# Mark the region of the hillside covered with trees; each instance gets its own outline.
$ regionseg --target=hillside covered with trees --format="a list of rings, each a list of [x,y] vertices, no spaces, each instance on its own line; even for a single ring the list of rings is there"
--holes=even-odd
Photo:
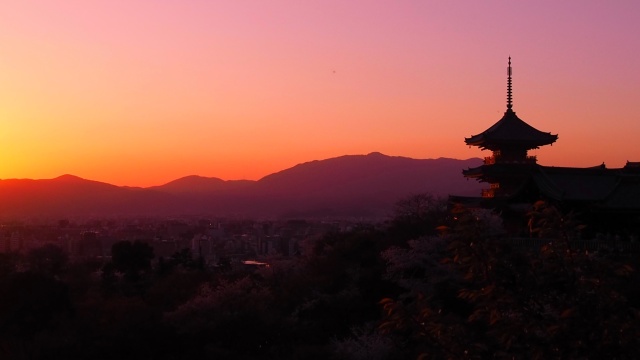
[[[307,240],[296,257],[266,257],[252,265],[223,262],[209,268],[186,248],[167,258],[155,258],[153,248],[144,242],[124,241],[114,244],[108,262],[90,261],[70,262],[61,249],[51,245],[25,253],[0,253],[0,357],[4,359],[179,359],[191,358],[240,359],[525,359],[635,359],[640,357],[640,295],[637,254],[604,247],[596,252],[574,247],[563,222],[541,218],[534,225],[543,239],[524,246],[505,236],[499,216],[487,211],[473,211],[461,208],[448,209],[445,202],[426,195],[416,195],[398,202],[393,218],[382,224],[361,226]]]

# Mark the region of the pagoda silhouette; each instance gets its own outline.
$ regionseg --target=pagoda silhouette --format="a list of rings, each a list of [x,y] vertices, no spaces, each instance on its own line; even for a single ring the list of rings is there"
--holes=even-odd
[[[465,138],[465,143],[470,146],[476,146],[483,150],[490,150],[492,155],[484,158],[483,164],[477,167],[463,170],[462,174],[468,179],[472,179],[489,184],[488,188],[483,189],[479,197],[450,196],[450,201],[467,207],[495,209],[508,219],[523,218],[531,209],[534,203],[541,200],[552,204],[564,213],[572,212],[580,214],[583,221],[589,224],[592,232],[610,232],[614,229],[626,232],[632,231],[636,233],[640,230],[640,162],[627,162],[623,168],[609,169],[604,164],[585,168],[539,166],[536,157],[528,154],[530,150],[553,144],[559,136],[538,130],[519,118],[513,109],[511,57],[509,57],[507,72],[507,108],[502,118],[486,130],[476,135]]]

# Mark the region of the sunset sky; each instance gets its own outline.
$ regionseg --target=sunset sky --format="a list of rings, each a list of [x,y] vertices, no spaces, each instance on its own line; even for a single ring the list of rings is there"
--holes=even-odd
[[[464,138],[483,131],[501,118],[506,106],[506,69],[508,56],[512,56],[514,108],[519,117],[538,129],[560,135],[556,144],[534,151],[542,165],[622,167],[627,160],[640,162],[640,1],[373,1],[324,0],[314,1],[117,0],[101,1],[72,0],[3,1],[0,5],[0,178],[52,178],[66,173],[119,185],[142,186],[159,185],[183,176],[194,174],[230,179],[256,179],[302,162],[377,151],[389,155],[422,158],[450,157],[463,159],[490,155],[464,144]]]

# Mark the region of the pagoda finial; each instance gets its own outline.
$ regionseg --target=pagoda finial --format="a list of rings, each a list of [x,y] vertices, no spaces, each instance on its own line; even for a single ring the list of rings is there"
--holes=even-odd
[[[512,73],[511,62],[511,58],[509,55],[508,62],[508,67],[507,71],[508,75],[507,88],[507,107],[508,111],[512,109],[512,79],[511,77]]]

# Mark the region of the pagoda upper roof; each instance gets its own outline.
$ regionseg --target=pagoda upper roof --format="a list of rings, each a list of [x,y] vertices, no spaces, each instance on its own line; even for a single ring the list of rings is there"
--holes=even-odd
[[[502,118],[492,126],[483,132],[465,139],[465,143],[469,145],[477,146],[483,149],[496,150],[506,147],[514,147],[528,149],[534,149],[540,146],[551,144],[557,140],[558,136],[547,132],[543,132],[536,129],[519,118],[509,106]]]

